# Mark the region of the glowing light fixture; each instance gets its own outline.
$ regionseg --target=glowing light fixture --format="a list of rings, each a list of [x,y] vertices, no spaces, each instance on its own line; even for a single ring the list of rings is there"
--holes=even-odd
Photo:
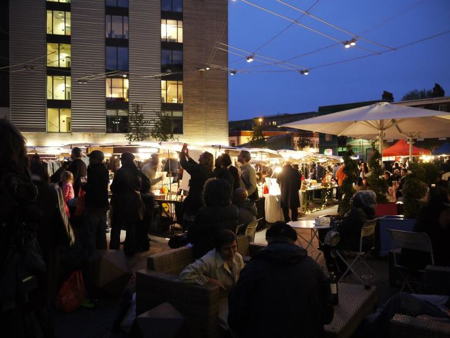
[[[233,76],[237,74],[237,71],[236,70],[232,70],[228,73],[232,76]]]
[[[254,60],[254,55],[250,55],[246,57],[246,61],[249,63],[253,62]]]
[[[298,72],[302,75],[306,75],[305,76],[309,74],[309,70],[305,69],[301,70]]]

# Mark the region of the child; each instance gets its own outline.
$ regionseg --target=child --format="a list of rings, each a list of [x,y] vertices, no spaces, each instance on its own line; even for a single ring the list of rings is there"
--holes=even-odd
[[[75,196],[73,186],[74,177],[71,171],[64,171],[61,176],[61,181],[60,183],[62,188],[65,204],[65,210],[67,215],[70,216],[69,207],[75,206]]]

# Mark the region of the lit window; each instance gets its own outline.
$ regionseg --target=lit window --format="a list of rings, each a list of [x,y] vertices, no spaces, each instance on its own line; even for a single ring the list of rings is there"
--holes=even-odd
[[[183,103],[183,82],[181,81],[176,81],[162,80],[161,83],[161,92],[162,102],[165,103]]]
[[[47,100],[71,100],[71,76],[47,76]]]
[[[129,64],[128,63],[128,48],[126,47],[119,47],[107,46],[106,49],[106,69],[109,70],[117,70],[128,71]]]
[[[59,108],[47,108],[47,132],[71,132],[71,109],[65,108],[57,109]]]
[[[107,78],[106,81],[106,98],[111,99],[120,99],[125,101],[129,101],[128,100],[129,80],[125,78]]]
[[[71,35],[71,13],[63,11],[57,11],[47,10],[47,34],[62,35]]]
[[[182,12],[183,8],[183,0],[161,0],[161,10],[164,11],[178,12]]]
[[[175,42],[182,43],[183,41],[183,22],[178,20],[161,19],[161,37],[162,41],[171,42]]]
[[[161,64],[164,65],[182,65],[183,63],[183,51],[181,50],[176,50],[162,49],[161,52]]]
[[[109,38],[113,38],[128,39],[128,16],[124,16],[106,15],[106,37]]]
[[[71,68],[71,45],[69,44],[47,43],[47,67],[58,67]]]
[[[160,115],[168,117],[170,121],[172,133],[177,134],[183,134],[183,112],[181,111],[162,111]]]

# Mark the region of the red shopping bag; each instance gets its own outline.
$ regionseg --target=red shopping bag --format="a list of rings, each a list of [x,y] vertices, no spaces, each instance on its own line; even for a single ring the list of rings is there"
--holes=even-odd
[[[62,311],[67,312],[71,312],[76,310],[86,298],[86,294],[82,272],[78,270],[72,273],[69,277],[62,285],[58,293],[56,303],[56,307]]]

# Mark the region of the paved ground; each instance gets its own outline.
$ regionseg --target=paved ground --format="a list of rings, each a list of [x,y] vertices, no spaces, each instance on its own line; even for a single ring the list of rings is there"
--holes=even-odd
[[[109,337],[113,338],[126,337],[124,334],[115,334],[111,333],[111,328],[118,309],[118,299],[101,299],[96,309],[80,309],[70,314],[58,313],[54,314],[56,331],[56,337],[61,338],[105,338]],[[374,258],[369,261],[376,273],[373,283],[377,287],[377,291],[380,302],[384,302],[389,297],[396,291],[388,286],[388,267],[387,260],[383,259]],[[167,239],[158,237],[151,236],[151,247],[149,251],[138,255],[129,260],[129,266],[134,271],[145,267],[147,257],[152,254],[168,249]],[[318,216],[336,214],[336,207],[331,207],[316,213],[305,216],[305,218],[312,219]],[[265,230],[257,232],[255,238],[255,242],[259,244],[266,244],[265,237]],[[348,281],[353,282],[350,277]]]

